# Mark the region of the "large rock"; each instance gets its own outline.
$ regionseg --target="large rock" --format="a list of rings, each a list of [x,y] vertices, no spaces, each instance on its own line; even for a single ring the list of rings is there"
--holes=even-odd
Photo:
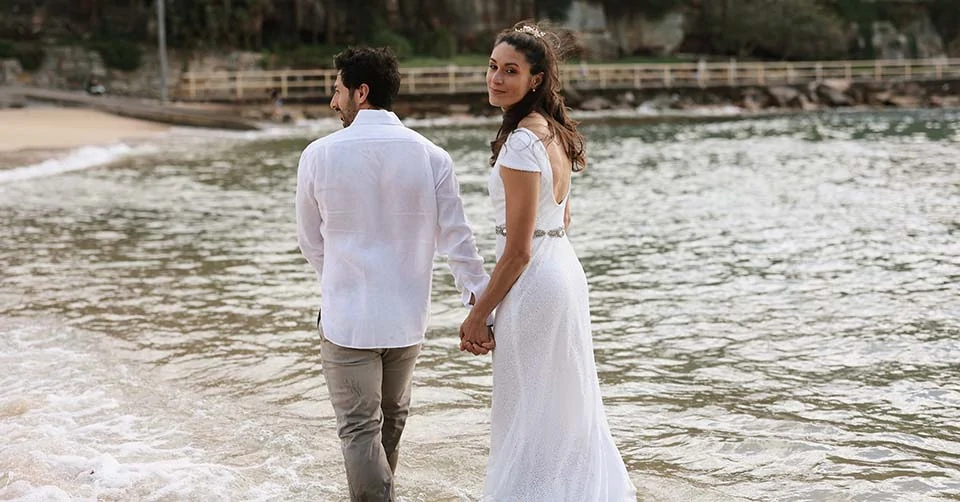
[[[891,85],[891,90],[894,94],[918,98],[922,98],[926,96],[927,92],[925,88],[916,82],[896,82]]]
[[[886,21],[873,23],[872,28],[873,35],[871,41],[874,52],[878,59],[906,59],[917,58],[921,59],[941,57],[945,56],[947,52],[946,46],[929,16],[924,15],[906,24],[902,30],[898,30],[893,23]]]
[[[741,107],[750,111],[754,111],[778,105],[774,99],[769,93],[757,88],[751,87],[743,90],[741,94]]]
[[[658,19],[649,19],[641,14],[633,14],[616,17],[609,16],[599,4],[582,0],[573,0],[563,27],[578,32],[582,50],[588,58],[596,60],[612,59],[624,54],[630,55],[639,53],[652,54],[664,54],[671,53],[679,47],[684,38],[685,16],[680,12],[672,12]]]
[[[872,106],[887,106],[892,104],[891,100],[894,94],[888,90],[883,91],[875,92],[868,92],[866,96],[866,104]]]
[[[580,0],[574,0],[569,8],[564,26],[573,30],[580,32],[605,32],[607,29],[606,19],[603,7],[599,4],[591,3]]]
[[[929,106],[936,108],[953,108],[960,107],[960,96],[931,96],[929,100]]]
[[[93,77],[103,81],[108,73],[102,57],[98,52],[79,46],[55,46],[45,48],[45,58],[39,69],[34,74],[34,82],[42,86],[47,87],[76,90],[81,89]]]
[[[673,12],[667,14],[660,19],[652,20],[638,14],[619,17],[615,19],[608,19],[608,28],[611,34],[625,54],[670,54],[682,43],[685,34],[684,27],[685,18],[681,12]]]
[[[591,33],[586,32],[577,34],[577,44],[576,51],[583,60],[594,62],[597,61],[607,61],[616,59],[620,56],[621,52],[620,48],[616,41],[607,33]]]
[[[824,84],[821,84],[817,89],[817,94],[821,101],[832,107],[839,107],[852,106],[856,104],[855,100],[850,96],[835,88]]]
[[[920,107],[921,103],[921,99],[917,97],[913,96],[892,96],[888,102],[892,105],[901,108],[916,108]]]
[[[901,34],[891,22],[885,21],[872,23],[872,37],[871,42],[876,58],[881,59],[903,59],[907,58],[908,50],[908,42],[907,37]]]
[[[799,108],[804,111],[813,111],[819,108],[817,104],[809,99],[807,96],[801,93],[797,95],[796,101],[799,105]]]
[[[793,106],[795,104],[800,107],[799,97],[801,96],[801,92],[792,87],[784,86],[772,86],[767,89],[767,91],[776,102],[779,107]]]
[[[941,57],[945,56],[945,46],[942,38],[938,33],[935,27],[929,17],[925,15],[910,23],[903,30],[903,34],[913,43],[910,43],[912,51],[911,57],[923,59]]]
[[[600,96],[596,96],[591,98],[590,98],[580,104],[579,108],[588,111],[596,111],[610,109],[614,107],[614,104],[609,100]]]
[[[20,62],[16,59],[7,59],[3,60],[0,60],[0,85],[7,84],[12,84],[18,82],[18,79],[23,72]]]
[[[820,82],[818,87],[825,88],[842,93],[846,93],[850,90],[852,83],[850,80],[844,79],[825,79]]]

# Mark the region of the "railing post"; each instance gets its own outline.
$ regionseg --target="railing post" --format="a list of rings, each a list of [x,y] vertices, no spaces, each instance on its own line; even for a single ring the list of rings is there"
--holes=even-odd
[[[792,64],[788,64],[786,69],[787,75],[787,83],[789,84],[793,84],[795,79],[795,72],[794,68]]]
[[[728,70],[728,85],[732,87],[736,86],[736,76],[737,68],[735,59],[731,59],[729,63]]]
[[[634,66],[634,85],[635,89],[639,89],[642,87],[641,74],[641,70],[639,66]]]
[[[875,60],[874,75],[874,81],[881,81],[883,74],[883,66],[881,60]]]
[[[823,79],[823,67],[822,63],[818,62],[815,66],[815,80],[820,83]]]
[[[454,65],[448,65],[448,79],[449,93],[456,93],[456,74]]]
[[[942,61],[938,60],[935,65],[936,79],[938,80],[942,80],[943,74],[943,72]]]
[[[416,86],[415,85],[415,73],[416,72],[412,71],[409,74],[409,91],[411,94],[415,93]]]
[[[669,66],[664,66],[663,75],[663,79],[664,87],[671,87],[672,83],[672,78]]]
[[[757,77],[757,81],[759,85],[764,85],[765,83],[765,67],[763,63],[758,63]]]
[[[907,60],[905,61],[904,62],[904,75],[906,79],[911,79],[912,77],[911,67],[909,61]]]
[[[288,96],[288,84],[287,73],[283,72],[281,75],[281,96],[285,98]]]
[[[846,62],[844,67],[845,71],[845,76],[847,81],[852,81],[852,67],[850,62]]]
[[[196,81],[195,75],[191,71],[188,75],[188,91],[190,98],[194,100],[197,98]]]
[[[237,71],[235,79],[236,99],[237,100],[243,99],[242,77],[242,73]]]

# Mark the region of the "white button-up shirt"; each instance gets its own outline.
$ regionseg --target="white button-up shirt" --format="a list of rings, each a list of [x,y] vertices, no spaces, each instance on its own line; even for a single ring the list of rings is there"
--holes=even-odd
[[[360,110],[352,125],[311,143],[302,153],[298,170],[296,206],[300,250],[316,270],[321,290],[321,320],[324,337],[338,346],[363,349],[407,347],[422,342],[429,316],[433,261],[436,253],[445,254],[466,306],[472,293],[479,297],[489,281],[462,204],[450,154],[402,124],[394,113],[381,110]]]

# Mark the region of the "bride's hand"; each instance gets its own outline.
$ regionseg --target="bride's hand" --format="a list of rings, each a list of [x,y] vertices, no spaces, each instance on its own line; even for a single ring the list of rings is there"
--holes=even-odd
[[[461,325],[460,330],[460,350],[470,352],[475,355],[481,355],[486,354],[495,348],[495,338],[494,340],[492,329],[486,325],[483,319],[477,320],[468,316]]]

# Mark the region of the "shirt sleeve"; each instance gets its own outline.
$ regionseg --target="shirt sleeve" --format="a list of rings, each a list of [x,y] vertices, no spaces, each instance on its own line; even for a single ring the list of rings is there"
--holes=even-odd
[[[296,200],[296,213],[298,232],[298,241],[301,252],[315,270],[319,281],[322,277],[324,254],[324,241],[321,231],[322,218],[316,198],[315,182],[314,157],[309,151],[304,151],[299,162],[297,179]]]
[[[521,128],[514,131],[509,135],[503,146],[498,159],[498,163],[503,167],[521,171],[534,172],[541,172],[541,162],[536,150],[538,147],[539,138],[532,132],[526,129]]]
[[[435,189],[437,201],[438,217],[436,232],[437,251],[441,255],[446,255],[457,289],[462,292],[462,303],[468,307],[471,294],[479,298],[489,282],[489,277],[483,266],[484,261],[478,252],[474,236],[464,211],[458,182],[452,167],[452,159],[445,153],[440,163]]]

